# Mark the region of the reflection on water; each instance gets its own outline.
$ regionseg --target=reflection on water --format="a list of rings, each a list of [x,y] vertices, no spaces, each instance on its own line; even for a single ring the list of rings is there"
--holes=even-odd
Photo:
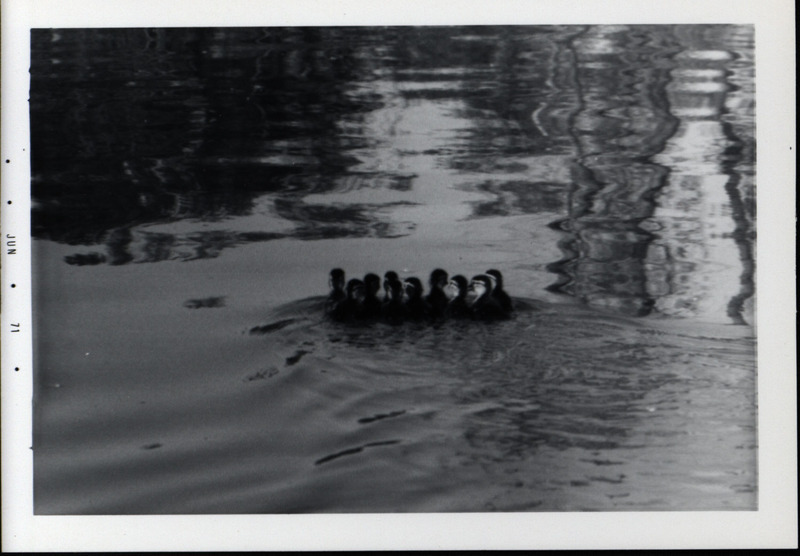
[[[755,238],[754,185],[753,73],[752,52],[737,50],[744,59],[731,63],[736,55],[730,51],[714,49],[718,45],[694,36],[689,46],[676,57],[677,62],[667,93],[674,114],[680,118],[680,125],[656,159],[671,169],[669,185],[660,196],[652,224],[659,235],[651,247],[649,265],[649,287],[656,293],[658,311],[671,315],[699,315],[723,307],[734,322],[745,322],[745,303],[754,295],[754,242]],[[741,263],[740,280],[723,282],[712,279],[714,273],[728,269],[735,260]],[[730,34],[729,42],[748,40],[739,28]]]
[[[669,81],[671,58],[680,50],[671,34],[653,36],[625,27],[602,27],[590,29],[571,43],[575,63],[575,86],[580,92],[580,102],[574,115],[571,131],[575,139],[578,158],[573,170],[573,181],[567,218],[558,224],[569,234],[565,242],[570,255],[553,267],[564,276],[557,288],[582,298],[592,305],[599,305],[629,314],[642,315],[648,314],[654,301],[648,294],[643,262],[652,236],[638,224],[653,213],[655,193],[662,188],[669,171],[667,167],[650,162],[650,157],[662,150],[664,141],[672,135],[676,122],[665,99],[664,86]]]
[[[34,236],[77,245],[105,245],[101,250],[79,251],[65,261],[77,265],[202,259],[248,243],[283,239],[388,238],[421,235],[429,222],[551,213],[551,226],[560,232],[562,257],[547,267],[557,275],[549,289],[616,312],[641,316],[654,310],[672,316],[702,316],[723,309],[734,322],[747,321],[753,292],[754,184],[752,27],[744,26],[523,27],[33,30],[32,105]]]

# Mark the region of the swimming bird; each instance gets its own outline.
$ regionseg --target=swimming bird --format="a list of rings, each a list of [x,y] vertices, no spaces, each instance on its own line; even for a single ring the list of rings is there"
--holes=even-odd
[[[367,273],[363,279],[364,285],[364,298],[362,306],[362,312],[361,317],[369,319],[373,319],[379,317],[381,313],[381,300],[378,299],[377,295],[381,287],[380,277],[376,274],[372,273]]]
[[[430,315],[435,318],[443,317],[449,301],[444,289],[448,282],[448,276],[447,272],[439,268],[433,270],[429,278],[430,288],[430,293],[424,298],[430,309]]]
[[[346,291],[347,296],[342,305],[340,320],[351,320],[361,318],[363,314],[363,303],[365,295],[364,283],[359,279],[352,279],[347,282]]]
[[[397,273],[393,271],[387,271],[384,275],[384,279],[383,286],[385,294],[384,295],[384,303],[392,299],[391,294],[391,284],[395,281],[399,283],[399,277]]]
[[[402,323],[405,316],[405,308],[403,302],[403,285],[396,273],[390,271],[386,273],[386,279],[384,283],[385,297],[381,306],[381,316],[384,321],[390,324],[395,325]]]
[[[474,276],[469,284],[466,299],[467,305],[473,318],[477,320],[494,320],[506,318],[510,315],[503,310],[498,301],[492,297],[492,280],[485,274]]]
[[[463,275],[456,275],[451,278],[444,290],[449,301],[445,311],[445,317],[459,319],[468,318],[472,315],[466,301],[466,297],[468,286],[468,281]]]
[[[430,308],[423,297],[423,287],[421,281],[415,277],[409,277],[404,280],[403,285],[403,302],[406,317],[412,320],[421,320],[429,316],[430,312]]]
[[[511,298],[504,289],[503,282],[503,277],[500,271],[496,269],[490,269],[485,272],[493,281],[492,297],[498,302],[503,311],[510,314],[513,310],[513,306]]]
[[[343,316],[344,301],[348,298],[345,289],[345,272],[340,268],[335,268],[330,271],[329,278],[329,285],[331,290],[325,303],[325,314],[333,318],[338,319]]]

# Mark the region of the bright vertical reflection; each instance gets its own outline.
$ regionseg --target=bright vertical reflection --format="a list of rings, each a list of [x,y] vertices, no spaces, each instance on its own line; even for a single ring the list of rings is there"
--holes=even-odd
[[[549,267],[561,277],[550,289],[577,297],[587,304],[633,315],[658,314],[717,322],[752,323],[754,288],[754,161],[752,27],[696,26],[663,28],[605,27],[590,28],[569,43],[574,56],[574,88],[578,96],[576,112],[568,119],[577,154],[566,218],[553,224],[565,233],[561,246],[565,258]]]
[[[733,88],[726,79],[727,66],[735,56],[729,51],[700,48],[682,51],[675,59],[677,66],[671,73],[672,81],[666,89],[672,113],[680,122],[678,129],[655,160],[671,169],[665,186],[659,193],[653,217],[646,224],[656,229],[656,237],[649,247],[647,257],[648,290],[655,299],[655,310],[670,316],[692,317],[704,320],[741,323],[752,322],[751,306],[745,303],[753,294],[753,261],[748,224],[741,209],[741,175],[735,166],[741,159],[740,141],[725,119],[728,94]]]

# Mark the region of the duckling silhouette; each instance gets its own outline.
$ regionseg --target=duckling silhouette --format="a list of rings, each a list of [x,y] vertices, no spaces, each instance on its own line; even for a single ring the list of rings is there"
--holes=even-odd
[[[423,297],[423,287],[421,281],[415,277],[410,277],[405,279],[403,286],[404,293],[403,298],[403,302],[406,317],[411,320],[421,320],[427,318],[430,314],[430,309],[427,303]]]
[[[430,316],[434,318],[440,318],[444,316],[445,310],[448,305],[449,300],[444,291],[444,289],[448,282],[448,276],[447,272],[439,268],[433,270],[429,278],[430,290],[425,299],[429,307]]]
[[[381,283],[380,278],[377,274],[369,273],[364,276],[364,298],[362,306],[362,317],[368,319],[374,319],[379,317],[381,313],[381,300],[378,299],[377,295],[381,288]]]
[[[499,302],[492,297],[492,279],[488,276],[484,274],[473,277],[469,284],[466,297],[466,301],[473,319],[478,320],[496,320],[508,318],[509,314],[503,310]]]
[[[363,303],[365,294],[364,287],[364,283],[359,279],[352,279],[347,282],[346,291],[347,297],[342,303],[341,313],[338,320],[350,321],[362,318],[363,314]]]
[[[387,271],[384,275],[383,287],[384,289],[384,302],[388,301],[392,299],[391,290],[391,284],[396,281],[396,282],[400,283],[399,277],[397,273],[393,271]]]
[[[329,285],[331,290],[325,303],[325,314],[332,318],[339,320],[344,317],[344,303],[347,298],[347,294],[345,290],[345,272],[340,268],[333,268],[329,274]]]
[[[503,277],[500,271],[496,269],[491,269],[484,272],[494,281],[491,295],[498,303],[503,310],[505,312],[510,314],[513,310],[513,306],[511,298],[504,289],[503,281]]]
[[[405,309],[403,301],[403,285],[400,281],[396,273],[390,271],[385,274],[386,278],[384,282],[385,297],[381,306],[381,316],[383,321],[393,325],[401,324],[405,317]]]
[[[460,319],[471,318],[471,312],[466,301],[466,297],[468,286],[468,280],[462,275],[456,275],[451,278],[445,290],[449,300],[448,304],[445,310],[445,316],[449,318]]]

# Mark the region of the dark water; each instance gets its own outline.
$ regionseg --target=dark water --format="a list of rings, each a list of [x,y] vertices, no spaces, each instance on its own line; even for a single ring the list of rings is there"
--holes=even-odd
[[[701,510],[756,509],[754,68],[752,26],[685,26],[104,29],[32,31],[31,114],[35,297],[34,487],[36,513],[198,513],[416,511]],[[351,277],[390,269],[424,278],[435,266],[470,275],[498,266],[523,310],[503,323],[447,322],[440,326],[352,327],[322,321],[320,301],[332,266],[343,266]]]

